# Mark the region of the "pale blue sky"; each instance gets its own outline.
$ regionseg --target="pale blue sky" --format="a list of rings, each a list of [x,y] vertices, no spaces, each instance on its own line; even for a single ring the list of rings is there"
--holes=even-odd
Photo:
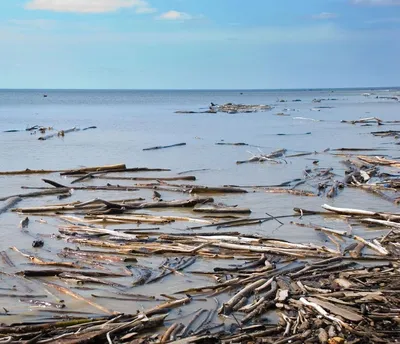
[[[400,0],[11,0],[0,0],[0,88],[71,88],[190,89],[299,88],[383,86],[400,86]]]

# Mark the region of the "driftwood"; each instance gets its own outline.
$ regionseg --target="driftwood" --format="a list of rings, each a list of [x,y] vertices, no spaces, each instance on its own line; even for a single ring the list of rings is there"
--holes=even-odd
[[[68,129],[64,130],[61,130],[55,133],[39,137],[38,140],[42,140],[42,141],[50,139],[57,136],[60,137],[64,137],[65,134],[72,132],[78,131],[80,130],[75,127],[73,128]]]
[[[382,137],[389,137],[394,136],[392,137],[400,136],[400,131],[389,130],[387,131],[379,131],[371,132],[372,135]]]
[[[171,171],[168,169],[154,168],[140,167],[132,168],[128,168],[123,164],[119,164],[117,165],[113,165],[97,167],[85,168],[78,169],[72,170],[66,170],[59,173],[64,176],[77,175],[92,173],[97,173],[101,174],[102,173],[106,174],[110,173],[133,172],[153,172]]]
[[[343,123],[355,124],[364,123],[370,123],[375,122],[379,125],[382,125],[383,123],[384,122],[380,119],[376,117],[367,117],[369,118],[364,118],[356,120],[349,120],[351,121],[345,120],[340,121]]]
[[[272,109],[272,107],[268,105],[252,105],[238,104],[228,103],[220,105],[215,104],[211,103],[209,110],[203,111],[199,111],[181,110],[175,111],[175,113],[184,114],[207,113],[216,113],[220,112],[232,114],[239,113],[247,113],[260,112],[267,111]]]
[[[357,156],[358,159],[365,162],[370,163],[368,164],[381,165],[395,167],[400,167],[400,161],[398,160],[387,159],[387,158],[377,156],[375,157],[369,157],[364,155],[362,156]]]
[[[1,214],[7,211],[11,208],[13,207],[22,200],[22,198],[17,196],[16,197],[12,197],[7,199],[2,207],[0,207],[0,214]]]
[[[236,164],[240,164],[256,162],[262,162],[266,161],[269,162],[280,163],[280,161],[274,159],[278,158],[283,157],[287,150],[285,149],[281,149],[276,151],[275,151],[268,154],[264,154],[254,155],[253,153],[253,157],[247,160],[239,161],[236,162]]]
[[[249,144],[241,142],[231,143],[221,142],[217,142],[216,145],[222,145],[237,146],[248,146]]]
[[[85,210],[98,209],[104,205],[104,201],[96,199],[89,203],[85,202],[76,202],[59,204],[39,206],[38,207],[16,208],[11,210],[22,213],[32,213],[55,212],[66,212],[70,211],[75,212],[79,207]],[[122,205],[126,203],[130,203],[140,201],[145,201],[141,198],[136,198],[132,199],[114,200],[108,202],[112,204],[114,203]]]
[[[73,170],[35,170],[29,169],[17,171],[14,171],[0,172],[0,175],[20,175],[41,174],[47,174],[59,172],[66,175],[71,174],[79,174],[86,173],[94,171],[111,170],[117,169],[121,170],[126,168],[127,167],[123,164],[120,164],[116,165],[110,165],[93,167],[89,167]]]
[[[251,213],[251,210],[247,208],[227,207],[214,206],[213,204],[205,206],[203,205],[199,206],[195,206],[193,209],[194,212],[213,213],[217,213],[221,214],[228,213],[243,214],[247,214]]]
[[[187,144],[185,143],[178,143],[176,144],[169,145],[163,146],[156,146],[148,148],[144,148],[143,151],[156,150],[175,147],[181,146],[185,146]]]
[[[214,193],[247,193],[247,191],[243,189],[230,187],[208,187],[194,186],[190,189],[189,193],[194,194]]]
[[[304,196],[311,197],[318,196],[314,193],[309,191],[303,190],[298,190],[279,188],[270,188],[262,190],[267,193],[284,193],[292,195],[300,196]]]
[[[0,327],[0,342],[80,343],[89,342],[133,342],[138,343],[157,342],[240,343],[339,343],[364,340],[390,344],[397,340],[399,300],[397,296],[400,274],[398,263],[400,255],[400,213],[341,208],[323,204],[324,212],[296,208],[293,214],[250,218],[248,207],[222,205],[207,197],[161,201],[165,191],[176,190],[197,193],[243,193],[249,189],[260,192],[261,186],[233,186],[213,187],[167,183],[179,177],[154,178],[138,177],[159,182],[140,184],[136,187],[158,192],[152,202],[141,199],[116,200],[94,199],[89,201],[52,204],[15,209],[20,212],[51,217],[51,228],[58,228],[59,232],[44,236],[46,243],[43,249],[13,250],[29,260],[29,268],[14,259],[15,253],[0,252],[0,257],[4,264],[1,272],[5,281],[0,298],[22,299],[21,307],[45,307],[49,313],[31,323]],[[374,158],[369,162],[348,162],[344,185],[360,189],[367,188],[389,191],[386,184],[391,180],[395,181],[397,175],[381,174]],[[290,219],[291,223],[323,232],[320,243],[300,243],[274,239],[254,232],[263,233],[265,221],[277,221],[281,226],[283,217]],[[333,168],[312,168],[305,169],[303,177],[275,186],[279,191],[302,194],[296,187],[304,183],[328,194],[342,187]],[[62,293],[95,308],[101,315],[79,312],[68,302],[46,302],[40,284],[55,299]],[[107,179],[107,173],[126,173],[129,169],[124,166],[91,171],[73,170],[67,173],[83,181],[92,178]],[[378,237],[371,239],[352,234],[353,221],[362,226],[382,226]],[[330,228],[322,222],[323,216],[331,216],[337,221],[349,221],[347,231]],[[139,307],[135,316],[111,311],[109,305],[117,311],[121,302]],[[108,185],[98,187],[78,187],[74,190],[124,190],[129,187]],[[293,223],[298,216],[314,215],[320,225]],[[73,189],[51,180],[44,180],[52,186],[41,191],[52,192]],[[171,295],[155,295],[163,279],[168,277]],[[224,327],[222,318],[215,317],[218,312],[235,319],[236,324]],[[207,219],[188,215],[187,209],[178,213],[179,207],[187,207],[189,211],[209,213]],[[68,247],[58,251],[49,241],[55,239],[66,242]],[[19,315],[5,302],[4,319]],[[266,318],[271,310],[278,319],[278,324],[269,324]],[[226,303],[208,308],[218,294]],[[52,283],[56,278],[73,284],[70,288]],[[145,295],[135,294],[130,289],[140,285]],[[196,302],[186,314],[182,315],[183,305]],[[277,151],[269,160],[284,157],[285,151]],[[186,227],[176,221],[196,222],[195,227]],[[49,318],[49,314],[60,317],[68,317],[68,322]],[[166,327],[161,326],[168,313],[172,314]],[[243,230],[232,232],[226,228],[244,226]],[[49,260],[50,254],[56,254],[58,259]],[[202,230],[216,226],[215,232]],[[161,214],[150,209],[165,209]],[[147,308],[142,305],[149,302],[155,302]],[[378,177],[381,184],[372,184]],[[194,283],[189,289],[186,281]],[[149,228],[153,222],[158,228]],[[249,228],[255,224],[262,228]],[[181,284],[184,290],[176,291]],[[146,287],[147,283],[159,284]],[[175,208],[172,214],[167,208]]]
[[[51,287],[65,294],[75,298],[79,300],[80,301],[87,303],[92,306],[107,314],[112,314],[113,312],[102,306],[86,298],[85,298],[78,294],[73,292],[69,289],[67,288],[54,283],[45,283],[46,286]]]
[[[0,201],[5,201],[10,199],[13,198],[13,199],[18,198],[29,198],[45,196],[60,194],[68,193],[69,192],[69,188],[51,188],[53,189],[49,189],[41,191],[28,193],[22,194],[12,195],[0,198]]]
[[[143,181],[150,181],[154,180],[165,181],[176,181],[180,180],[189,181],[195,181],[197,177],[193,176],[187,176],[167,177],[121,177],[101,176],[93,176],[92,174],[92,178],[100,179],[115,180],[122,180]]]

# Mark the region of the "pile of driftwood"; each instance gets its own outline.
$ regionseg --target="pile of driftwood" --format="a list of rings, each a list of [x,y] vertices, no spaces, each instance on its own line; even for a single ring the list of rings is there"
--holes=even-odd
[[[25,131],[30,133],[30,135],[36,135],[38,132],[41,136],[37,139],[42,141],[47,140],[48,140],[55,137],[64,137],[66,134],[74,132],[84,131],[92,129],[96,129],[98,127],[94,126],[86,127],[81,129],[77,127],[69,128],[68,129],[56,130],[52,127],[50,126],[46,126],[34,125],[36,126],[32,126],[25,129],[12,129],[4,131],[4,132],[8,133],[12,133]]]
[[[250,113],[267,111],[272,109],[272,107],[268,105],[254,105],[238,104],[228,103],[220,105],[211,103],[208,110],[204,111],[200,111],[182,110],[175,111],[175,113],[182,114],[208,113],[217,113],[219,112],[232,114],[239,113]]]
[[[123,164],[114,165],[58,171],[28,170],[0,173],[4,175],[39,175],[57,172],[70,179],[70,183],[60,183],[53,179],[42,179],[50,186],[1,198],[5,203],[0,212],[10,210],[21,215],[20,229],[29,234],[29,223],[35,218],[56,220],[58,224],[52,237],[42,238],[48,242],[52,240],[65,241],[65,247],[56,251],[50,260],[39,239],[34,241],[35,252],[16,245],[0,252],[4,267],[0,273],[9,279],[12,286],[2,288],[1,297],[19,300],[28,309],[41,308],[46,317],[38,317],[36,321],[0,326],[0,343],[280,343],[394,343],[399,340],[400,280],[400,213],[341,208],[322,204],[323,210],[296,208],[284,215],[259,217],[252,216],[249,208],[218,203],[215,197],[248,193],[249,189],[256,192],[279,192],[286,189],[289,194],[308,196],[307,191],[296,189],[297,185],[332,182],[337,176],[329,169],[309,170],[302,179],[283,183],[279,186],[199,186],[194,175],[161,176],[156,174],[168,170],[157,168],[128,168]],[[385,184],[367,184],[370,178],[378,174],[379,166],[399,167],[396,160],[361,155],[346,165],[349,170],[342,185],[364,188],[396,187],[396,178],[386,175],[379,177]],[[319,231],[327,241],[319,244],[291,242],[258,235],[244,234],[239,229],[270,221]],[[68,198],[72,191],[123,191],[129,193],[142,189],[152,190],[152,200],[134,197],[67,202],[48,202],[39,206],[17,207],[25,198],[48,197]],[[372,240],[366,239],[353,230],[353,224],[388,229]],[[348,231],[305,221],[309,218],[322,224],[325,218],[334,218],[348,226]],[[101,186],[86,184],[99,180],[129,180],[137,182],[129,187],[107,183]],[[135,289],[160,283],[157,293],[139,293]],[[182,193],[183,199],[164,200],[163,195],[172,192]],[[180,281],[199,278],[204,282],[188,286]],[[155,176],[138,177],[137,172],[156,172]],[[162,283],[175,280],[174,288],[162,288]],[[13,316],[14,309],[4,309],[3,317]],[[129,314],[118,310],[122,304],[129,305]],[[14,264],[18,256],[31,265]],[[279,159],[284,152],[279,152],[266,159]],[[167,209],[175,210],[170,215],[158,212]],[[179,223],[179,231],[171,231],[171,227]],[[193,312],[184,312],[187,305]]]

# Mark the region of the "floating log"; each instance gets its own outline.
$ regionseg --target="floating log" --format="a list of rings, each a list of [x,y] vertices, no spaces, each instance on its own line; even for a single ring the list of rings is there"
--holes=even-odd
[[[362,123],[371,123],[375,122],[379,125],[382,125],[383,123],[384,122],[380,119],[376,117],[369,117],[367,118],[363,118],[356,120],[341,120],[341,123],[357,124]]]
[[[42,140],[42,141],[50,139],[57,136],[62,137],[64,137],[65,134],[76,131],[78,131],[80,130],[75,127],[73,128],[68,129],[64,130],[61,130],[53,134],[51,134],[39,137],[38,140]]]
[[[68,193],[69,192],[69,188],[51,188],[53,189],[49,189],[41,191],[28,193],[22,194],[12,195],[0,198],[0,201],[5,201],[10,199],[11,198],[15,199],[16,198],[29,198],[45,196],[60,194]]]
[[[175,147],[184,146],[187,144],[185,143],[178,143],[176,144],[169,145],[163,146],[156,146],[148,148],[144,148],[143,151],[156,150],[162,149]]]
[[[224,206],[224,207],[212,205],[207,205],[209,206],[200,205],[202,206],[195,206],[193,209],[194,212],[213,213],[225,214],[225,213],[246,214],[252,213],[251,212],[251,210],[247,208],[228,207]]]
[[[7,211],[11,208],[13,207],[22,200],[22,198],[17,196],[16,197],[12,197],[7,199],[2,207],[0,207],[0,214],[1,214]]]
[[[150,181],[154,180],[158,181],[176,181],[180,180],[189,181],[195,181],[197,177],[193,176],[187,176],[167,177],[121,177],[101,176],[92,176],[92,177],[97,179],[118,180],[122,180],[143,181]]]
[[[262,190],[267,193],[285,193],[298,196],[302,196],[313,197],[318,196],[314,193],[306,190],[298,190],[279,188],[270,188]]]
[[[389,130],[387,131],[379,131],[371,132],[372,135],[376,136],[385,137],[396,136],[400,136],[400,131]]]
[[[217,141],[216,145],[223,145],[238,146],[248,146],[249,144],[241,142],[234,143],[218,142]]]
[[[119,164],[117,165],[99,166],[95,167],[91,167],[83,168],[75,170],[35,170],[30,169],[15,171],[6,171],[0,172],[0,175],[20,175],[41,174],[46,174],[57,173],[59,172],[66,175],[71,174],[78,174],[87,173],[93,171],[111,170],[116,169],[126,169],[126,166],[123,164]]]
[[[248,191],[243,189],[231,187],[207,187],[199,186],[195,186],[190,189],[189,193],[191,194],[195,194],[214,193],[247,193]]]
[[[86,298],[85,298],[78,294],[73,292],[69,289],[67,288],[54,283],[44,283],[45,285],[53,288],[69,296],[71,296],[78,300],[86,303],[94,307],[107,314],[111,314],[115,313],[100,305]]]
[[[365,156],[357,156],[358,159],[365,162],[370,163],[368,164],[381,165],[395,167],[400,167],[400,161],[398,160],[393,160],[382,157],[377,156],[373,157]]]
[[[117,164],[113,165],[109,165],[90,167],[85,167],[77,169],[69,170],[65,170],[61,171],[61,175],[71,175],[82,174],[86,174],[90,172],[99,172],[110,171],[119,170],[117,171],[125,170],[127,169],[125,164]]]

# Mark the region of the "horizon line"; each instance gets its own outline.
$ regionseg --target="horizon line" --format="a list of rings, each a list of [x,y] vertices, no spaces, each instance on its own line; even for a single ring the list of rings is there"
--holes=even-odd
[[[363,86],[361,87],[338,87],[328,88],[326,87],[304,88],[246,88],[240,89],[236,88],[232,89],[228,89],[220,88],[216,89],[198,88],[199,89],[191,88],[169,88],[162,88],[158,89],[144,88],[143,89],[137,88],[0,88],[0,91],[306,91],[329,90],[371,90],[394,89],[400,89],[400,86]]]

